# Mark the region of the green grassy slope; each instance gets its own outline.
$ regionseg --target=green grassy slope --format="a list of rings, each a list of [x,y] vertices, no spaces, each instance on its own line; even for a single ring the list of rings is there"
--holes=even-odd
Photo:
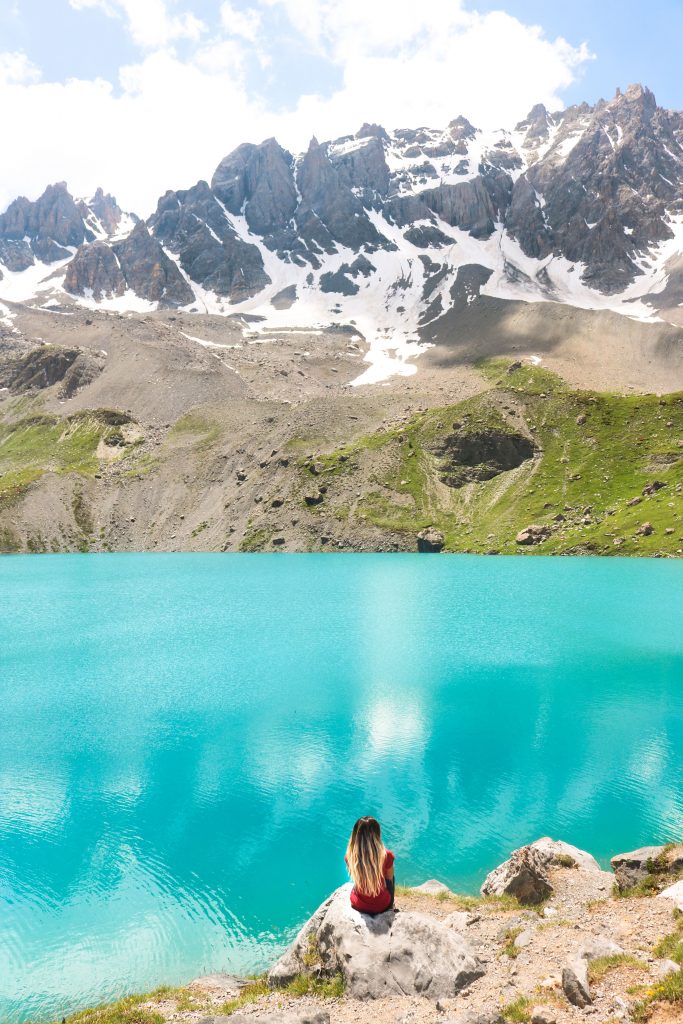
[[[449,551],[561,554],[580,553],[635,555],[680,554],[683,546],[683,394],[628,396],[572,390],[553,374],[538,367],[510,366],[508,361],[495,360],[480,366],[493,387],[480,395],[454,406],[424,412],[400,427],[379,432],[316,460],[329,492],[332,512],[335,492],[350,491],[354,475],[362,469],[371,482],[350,512],[347,504],[337,510],[340,518],[354,518],[394,531],[414,533],[431,524],[443,532]],[[467,480],[473,475],[487,475],[486,459],[479,467],[458,466],[448,455],[448,443],[487,436],[532,441],[537,453],[518,467],[484,480]],[[516,544],[516,534],[532,523],[549,527],[552,533],[541,543],[527,548]],[[642,490],[656,479],[667,486],[645,497]],[[637,532],[648,521],[654,530],[648,537]]]

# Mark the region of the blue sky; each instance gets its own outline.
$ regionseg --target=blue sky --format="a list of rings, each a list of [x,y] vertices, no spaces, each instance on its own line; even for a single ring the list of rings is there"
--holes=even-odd
[[[497,3],[481,0],[474,5],[481,11],[490,11],[502,8],[524,21],[541,25],[549,36],[561,35],[574,44],[586,39],[596,59],[585,66],[577,81],[562,93],[567,104],[611,98],[618,84],[622,89],[635,81],[650,87],[663,107],[683,109],[683,77],[681,73],[681,42],[683,38],[683,2],[679,0],[575,0],[566,3],[555,0],[503,0]]]
[[[0,208],[20,192],[33,197],[51,180],[66,179],[77,194],[84,194],[101,184],[117,193],[126,206],[146,214],[166,187],[190,187],[199,177],[209,178],[216,163],[236,144],[275,135],[293,151],[305,147],[312,133],[323,139],[355,131],[364,120],[379,121],[389,127],[445,123],[461,112],[482,127],[512,126],[538,100],[554,107],[611,96],[634,80],[650,85],[663,105],[683,108],[683,80],[679,73],[679,41],[683,36],[683,2],[670,0],[626,4],[610,0],[575,0],[571,3],[532,0],[430,0],[429,4],[405,0],[0,0],[0,104],[13,145],[5,152],[0,173]]]

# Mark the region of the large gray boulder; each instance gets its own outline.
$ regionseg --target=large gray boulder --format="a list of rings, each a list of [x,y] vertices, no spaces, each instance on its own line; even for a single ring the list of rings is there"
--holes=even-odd
[[[548,837],[542,837],[530,845],[545,859],[548,866],[567,866],[567,857],[574,861],[574,866],[579,869],[592,872],[602,872],[601,867],[591,854],[561,840],[554,840]]]
[[[481,887],[481,894],[485,896],[499,896],[508,895],[516,898],[523,904],[538,904],[554,893],[547,874],[548,859],[530,845],[514,851],[510,858],[489,874]]]
[[[395,995],[417,995],[435,999],[452,997],[485,972],[461,933],[429,915],[391,910],[373,917],[356,912],[350,905],[351,884],[346,884],[332,894],[305,924],[293,944],[269,972],[268,979],[271,986],[285,986],[301,973],[331,976],[340,973],[344,980],[347,994],[353,998],[372,999]]]
[[[683,845],[672,845],[668,846],[647,846],[630,852],[617,855],[611,859],[611,863],[619,889],[623,891],[637,884],[649,876],[654,875],[665,877],[683,870]]]

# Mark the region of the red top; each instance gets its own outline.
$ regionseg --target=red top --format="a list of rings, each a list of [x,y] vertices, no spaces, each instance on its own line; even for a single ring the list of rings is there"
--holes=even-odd
[[[391,903],[391,894],[386,885],[386,875],[393,864],[395,859],[394,854],[387,849],[383,866],[383,874],[385,879],[382,890],[375,896],[368,896],[361,893],[354,887],[351,892],[351,904],[353,908],[362,913],[381,913],[388,909]]]

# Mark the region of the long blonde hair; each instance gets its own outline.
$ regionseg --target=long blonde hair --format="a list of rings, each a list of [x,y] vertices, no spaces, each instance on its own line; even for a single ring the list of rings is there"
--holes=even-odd
[[[353,827],[346,854],[346,860],[349,874],[358,891],[367,896],[378,896],[384,887],[384,874],[383,870],[386,850],[382,841],[380,826],[376,819],[367,816],[358,819]]]

